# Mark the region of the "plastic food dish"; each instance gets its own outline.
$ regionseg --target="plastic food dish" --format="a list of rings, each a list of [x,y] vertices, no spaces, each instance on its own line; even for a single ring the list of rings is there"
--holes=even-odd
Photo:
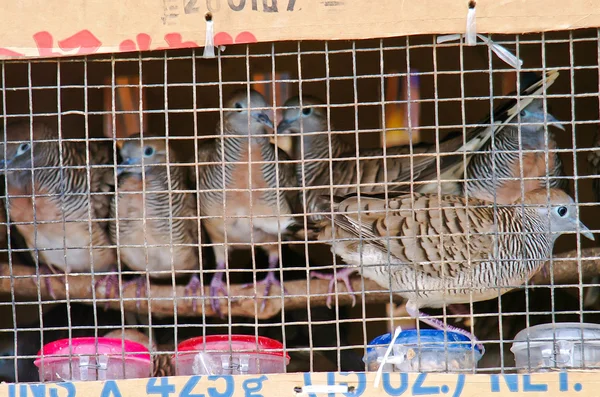
[[[568,368],[589,369],[600,369],[600,325],[585,323],[552,323],[534,326],[524,329],[517,334],[511,350],[515,356],[516,366],[519,372],[543,372],[556,369]]]
[[[120,379],[145,378],[150,376],[152,368],[152,362],[148,349],[143,345],[132,341],[109,338],[82,337],[84,338],[61,339],[45,345],[38,353],[38,357],[34,363],[38,368],[41,381],[109,380]]]
[[[186,340],[178,345],[177,353],[173,357],[177,375],[199,375],[206,374],[211,375],[284,373],[290,359],[288,355],[283,353],[283,345],[279,342],[269,338],[244,335],[215,335],[204,337],[199,337]]]
[[[384,372],[460,372],[471,371],[475,368],[482,355],[477,347],[473,348],[471,341],[466,337],[456,333],[430,329],[423,329],[419,333],[415,330],[406,330],[401,332],[395,343],[383,369]],[[367,353],[363,360],[367,365],[367,371],[377,371],[394,334],[387,333],[372,340],[367,349]]]

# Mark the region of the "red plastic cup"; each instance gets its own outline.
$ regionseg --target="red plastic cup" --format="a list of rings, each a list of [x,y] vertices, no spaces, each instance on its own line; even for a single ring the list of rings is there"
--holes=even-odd
[[[151,375],[152,361],[148,349],[143,345],[132,341],[108,338],[81,337],[83,338],[62,339],[46,344],[38,353],[38,357],[34,363],[39,368],[40,381],[69,381],[104,380],[146,378]]]
[[[211,336],[191,338],[179,344],[173,359],[176,365],[176,375],[216,375],[284,373],[290,358],[283,350],[283,345],[279,342],[270,338],[245,335],[215,335]]]

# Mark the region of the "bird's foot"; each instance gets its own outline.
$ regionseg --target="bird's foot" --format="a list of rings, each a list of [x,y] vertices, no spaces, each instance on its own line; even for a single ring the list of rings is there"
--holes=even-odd
[[[184,295],[187,299],[187,297],[191,297],[192,303],[192,309],[194,313],[198,310],[197,309],[198,291],[202,288],[201,282],[197,275],[194,274],[190,279],[190,280],[186,286],[184,291],[185,291]]]
[[[411,317],[417,319],[430,326],[436,329],[448,332],[453,332],[464,336],[470,339],[477,347],[480,351],[482,355],[485,353],[485,348],[483,344],[471,333],[461,328],[446,324],[442,321],[418,310],[415,306],[411,305],[409,301],[406,306],[408,312]]]
[[[45,286],[50,296],[53,300],[57,300],[57,297],[53,288],[51,284],[51,276],[57,274],[57,273],[53,268],[48,265],[40,264],[40,277],[42,277]],[[60,278],[60,279],[64,286],[66,284],[66,275]]]
[[[220,303],[219,293],[223,294],[224,298],[228,296],[226,285],[223,281],[223,273],[219,272],[214,275],[211,281],[209,289],[209,294],[211,301],[211,306],[214,312],[221,318],[224,318],[221,310]]]
[[[357,270],[352,268],[345,268],[338,270],[332,274],[313,271],[310,272],[310,277],[319,279],[328,280],[330,281],[328,291],[328,296],[326,302],[327,307],[331,310],[331,305],[333,296],[335,292],[335,285],[337,281],[342,281],[351,295],[352,302],[352,306],[356,306],[356,298],[354,294],[354,291],[351,285],[350,276]]]
[[[99,279],[95,282],[95,286],[96,290],[99,286],[103,287],[103,294],[101,294],[101,298],[105,300],[104,306],[104,310],[108,310],[110,304],[110,300],[112,300],[120,296],[119,285],[119,278],[118,274],[112,273],[118,270],[114,268],[110,270],[111,274],[104,275],[99,277]]]
[[[260,285],[264,285],[263,300],[261,304],[260,311],[263,312],[266,307],[267,297],[270,296],[271,289],[274,285],[282,289],[283,289],[284,294],[287,292],[275,275],[275,272],[269,271],[266,276],[263,280],[256,283],[257,291]],[[242,288],[249,288],[254,286],[254,283],[243,284]]]
[[[124,290],[131,285],[134,284],[136,285],[136,309],[140,311],[141,305],[141,301],[142,293],[146,288],[147,284],[146,279],[144,275],[141,275],[131,280],[124,283],[123,284],[122,290]],[[118,280],[117,285],[118,287]]]

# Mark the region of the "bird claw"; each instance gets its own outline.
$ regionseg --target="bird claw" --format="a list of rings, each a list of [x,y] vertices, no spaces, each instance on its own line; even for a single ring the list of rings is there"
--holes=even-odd
[[[111,274],[100,277],[95,283],[96,290],[100,285],[104,285],[104,294],[101,295],[103,299],[107,300],[104,304],[104,311],[108,310],[110,304],[110,300],[116,298],[119,292],[119,280],[118,275],[114,274]]]
[[[223,318],[223,316],[220,305],[219,297],[219,293],[222,293],[224,297],[228,296],[227,290],[223,281],[223,273],[216,273],[213,277],[211,281],[209,290],[209,294],[211,301],[211,307],[216,314],[221,318]]]
[[[51,280],[49,276],[56,274],[51,267],[47,265],[40,265],[40,275],[42,278],[45,286],[50,296],[53,300],[57,300],[57,297],[51,284]],[[66,285],[66,276],[64,276],[61,281]]]
[[[351,285],[350,276],[357,270],[350,268],[345,268],[335,272],[334,274],[324,273],[313,271],[310,272],[310,278],[314,278],[326,280],[330,280],[328,291],[328,296],[326,302],[327,307],[330,309],[332,308],[332,299],[335,292],[335,285],[337,281],[342,281],[351,296],[352,302],[352,307],[356,306],[356,297],[354,294],[354,290]]]
[[[446,324],[442,321],[427,314],[422,312],[414,305],[409,301],[405,306],[410,316],[436,329],[448,332],[453,332],[465,336],[471,340],[477,346],[483,356],[485,352],[485,348],[484,346],[475,335],[461,328]]]
[[[184,297],[191,297],[192,303],[192,309],[195,314],[197,310],[197,302],[198,292],[201,288],[201,284],[200,280],[197,275],[193,275],[188,283],[185,288]]]
[[[284,294],[288,293],[282,285],[280,281],[275,277],[275,273],[271,270],[264,279],[260,281],[256,282],[256,290],[258,290],[259,285],[264,285],[263,300],[261,304],[260,310],[261,314],[266,308],[267,299],[270,295],[271,290],[274,285],[282,289]],[[249,288],[254,287],[254,283],[243,284],[242,288]]]

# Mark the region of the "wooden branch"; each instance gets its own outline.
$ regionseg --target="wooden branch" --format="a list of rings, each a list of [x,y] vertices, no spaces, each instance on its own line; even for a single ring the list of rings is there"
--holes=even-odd
[[[0,268],[0,294],[10,294],[14,290],[14,300],[38,302],[38,293],[42,302],[58,302],[68,300],[73,303],[97,304],[101,308],[147,313],[149,309],[157,316],[172,316],[176,307],[178,316],[202,316],[203,312],[208,317],[217,316],[211,308],[207,297],[209,290],[205,287],[204,296],[198,298],[196,312],[193,311],[191,298],[185,296],[184,286],[157,285],[153,283],[149,290],[149,297],[136,298],[136,284],[130,284],[123,290],[121,296],[110,299],[103,299],[105,290],[100,286],[92,292],[92,277],[85,275],[69,275],[63,285],[63,276],[48,276],[57,299],[51,297],[44,282],[36,276],[34,268],[27,266],[2,264]],[[222,310],[225,315],[230,311],[232,316],[255,317],[262,319],[268,319],[280,313],[282,309],[289,310],[306,309],[310,306],[325,306],[329,283],[325,280],[298,280],[284,283],[287,293],[283,298],[279,289],[273,288],[271,295],[267,300],[265,308],[261,313],[262,291],[255,293],[254,288],[244,288],[239,285],[232,285],[230,289],[230,300],[223,299]],[[558,256],[554,261],[554,284],[579,284],[579,276],[576,252],[568,252]],[[390,294],[372,281],[357,276],[352,279],[352,285],[356,293],[357,302],[364,300],[366,304],[381,304],[390,302]],[[600,274],[600,248],[581,250],[582,280],[586,282]],[[342,284],[338,284],[337,304],[341,306],[351,305],[352,299]],[[540,271],[532,280],[535,285],[550,285],[550,279],[544,278]],[[400,297],[394,297],[395,302],[403,301]]]

